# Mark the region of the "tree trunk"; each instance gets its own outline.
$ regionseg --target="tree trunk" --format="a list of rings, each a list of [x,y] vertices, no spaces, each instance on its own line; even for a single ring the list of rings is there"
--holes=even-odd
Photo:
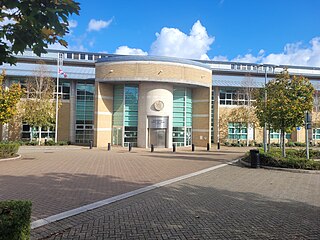
[[[285,131],[283,130],[281,130],[281,141],[282,145],[281,143],[282,147],[282,156],[285,157],[286,157],[285,148]]]
[[[251,124],[247,123],[247,134],[246,145],[248,148],[249,144],[249,129],[250,125]]]
[[[269,153],[271,146],[271,140],[270,129],[270,125],[268,125],[268,131],[267,129],[268,137],[268,141],[267,150]]]
[[[38,145],[41,145],[41,126],[39,126],[39,141]]]

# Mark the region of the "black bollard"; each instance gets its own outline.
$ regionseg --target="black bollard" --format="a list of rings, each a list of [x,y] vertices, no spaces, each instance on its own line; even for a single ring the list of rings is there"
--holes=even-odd
[[[196,145],[192,144],[192,152],[196,151],[195,150],[195,146]]]
[[[132,146],[130,142],[129,145],[129,153],[132,149]]]
[[[92,149],[93,145],[93,141],[91,140],[89,141],[90,145],[90,149]]]
[[[108,151],[112,150],[111,149],[111,143],[108,143]]]
[[[154,152],[154,146],[155,145],[151,144],[151,152]]]
[[[173,144],[173,152],[176,152],[176,146],[177,145]]]
[[[217,144],[217,148],[219,151],[220,147],[220,142],[218,142]]]
[[[210,146],[208,142],[207,144],[207,151],[211,150],[210,149]]]

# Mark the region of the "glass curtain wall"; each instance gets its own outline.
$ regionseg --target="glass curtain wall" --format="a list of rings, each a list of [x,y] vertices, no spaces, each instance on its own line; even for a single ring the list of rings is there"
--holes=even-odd
[[[76,143],[83,144],[88,144],[90,140],[93,140],[93,133],[94,111],[94,83],[76,83],[76,92],[77,96],[76,105]]]
[[[188,146],[192,144],[192,93],[191,89],[185,88],[174,88],[173,93],[173,143],[177,146]]]
[[[113,145],[128,146],[130,142],[132,146],[137,146],[137,140],[138,118],[138,85],[115,85],[114,88],[113,113],[113,135],[112,137],[113,141]]]

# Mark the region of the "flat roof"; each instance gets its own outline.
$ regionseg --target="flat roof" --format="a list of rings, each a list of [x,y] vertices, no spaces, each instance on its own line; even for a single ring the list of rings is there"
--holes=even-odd
[[[125,62],[132,61],[149,61],[166,62],[184,64],[191,65],[204,68],[210,70],[212,69],[209,65],[196,61],[186,59],[170,57],[154,56],[146,55],[148,56],[136,55],[119,55],[115,56],[111,56],[99,58],[96,63],[107,62],[118,62],[127,61]]]

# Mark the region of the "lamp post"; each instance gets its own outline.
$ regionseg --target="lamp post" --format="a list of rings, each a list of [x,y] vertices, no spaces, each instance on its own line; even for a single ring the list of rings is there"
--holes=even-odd
[[[63,63],[63,54],[58,52],[57,61],[57,74],[56,91],[56,104],[55,121],[55,143],[57,143],[58,139],[58,120],[59,98],[59,85],[60,69]]]
[[[265,80],[264,85],[265,89],[264,94],[264,98],[265,110],[267,107],[267,92],[266,88],[267,80],[267,67],[263,65],[260,66],[264,67],[265,72],[264,79]],[[263,142],[264,152],[267,152],[267,125],[266,120],[264,124],[263,137]]]

